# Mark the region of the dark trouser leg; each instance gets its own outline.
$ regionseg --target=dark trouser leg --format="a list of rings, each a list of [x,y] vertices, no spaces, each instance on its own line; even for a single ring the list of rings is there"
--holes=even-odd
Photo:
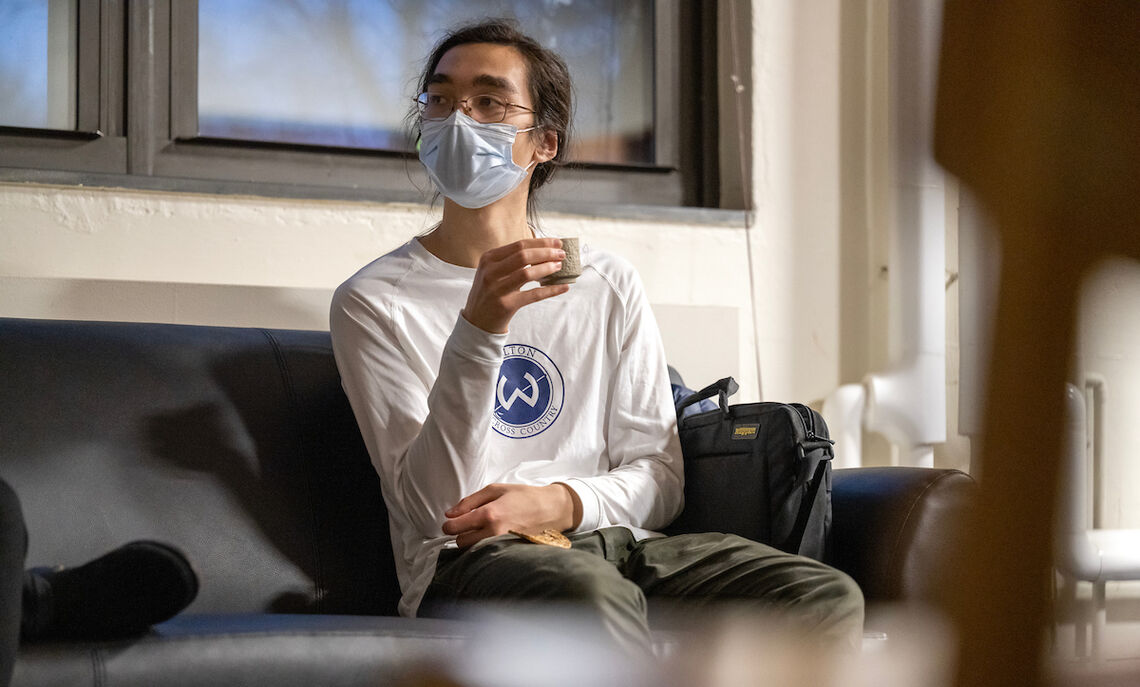
[[[19,641],[21,614],[21,602],[27,539],[22,513],[17,496],[7,483],[0,479],[0,687],[5,687],[9,684]]]
[[[706,608],[721,604],[737,609],[744,602],[776,615],[780,621],[809,635],[825,645],[858,651],[861,643],[863,616],[863,599],[859,586],[844,573],[811,559],[793,555],[734,535],[710,533],[682,535],[641,541],[635,546],[623,571],[625,575],[643,589],[648,597],[676,599],[688,607]]]
[[[142,634],[154,624],[172,617],[191,603],[197,594],[198,582],[196,574],[180,550],[162,542],[139,540],[124,545],[78,567],[34,568],[24,574],[22,621],[22,637],[25,642],[64,639],[102,640],[122,638]]]
[[[638,654],[652,651],[647,621],[645,596],[636,585],[622,577],[616,562],[628,554],[632,541],[627,530],[614,528],[571,537],[573,548],[567,549],[538,545],[507,535],[485,540],[463,552],[445,551],[420,609],[419,615],[440,616],[451,614],[456,602],[554,601],[572,604],[597,619],[602,628],[625,650]]]

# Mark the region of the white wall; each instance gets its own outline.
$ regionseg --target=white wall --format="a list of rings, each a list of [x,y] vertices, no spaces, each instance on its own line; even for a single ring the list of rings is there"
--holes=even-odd
[[[792,3],[779,0],[753,2],[753,184],[757,226],[763,229],[753,248],[761,262],[756,297],[764,393],[767,398],[812,401],[825,397],[839,384],[839,275],[840,177],[839,121],[840,71],[839,48],[840,1],[818,0]]]

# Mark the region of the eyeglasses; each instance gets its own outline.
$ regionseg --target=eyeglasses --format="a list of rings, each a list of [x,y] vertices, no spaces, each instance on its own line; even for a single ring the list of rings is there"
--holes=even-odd
[[[534,109],[508,102],[497,96],[489,94],[476,95],[457,100],[449,96],[437,93],[425,92],[416,97],[416,101],[421,117],[426,120],[440,120],[449,117],[456,108],[461,106],[467,115],[481,123],[502,123],[513,108],[534,114]]]

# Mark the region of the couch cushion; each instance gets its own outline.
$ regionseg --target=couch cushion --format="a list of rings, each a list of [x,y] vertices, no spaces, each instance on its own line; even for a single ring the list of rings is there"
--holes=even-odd
[[[191,612],[255,612],[263,610],[371,614],[394,613],[398,592],[380,487],[339,382],[328,333],[168,325],[0,319],[0,474],[18,490],[30,534],[29,565],[77,564],[132,539],[151,537],[183,548],[201,576],[201,590]]]

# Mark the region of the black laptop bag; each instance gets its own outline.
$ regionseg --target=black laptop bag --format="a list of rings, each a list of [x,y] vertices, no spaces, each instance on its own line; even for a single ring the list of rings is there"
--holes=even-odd
[[[825,421],[816,411],[802,404],[767,402],[728,405],[727,398],[739,389],[735,381],[729,376],[676,403],[684,463],[686,507],[666,531],[670,534],[713,531],[736,534],[790,552],[824,561],[831,522],[831,460],[834,454]],[[686,407],[715,396],[719,399],[718,408],[704,412],[682,416]]]

